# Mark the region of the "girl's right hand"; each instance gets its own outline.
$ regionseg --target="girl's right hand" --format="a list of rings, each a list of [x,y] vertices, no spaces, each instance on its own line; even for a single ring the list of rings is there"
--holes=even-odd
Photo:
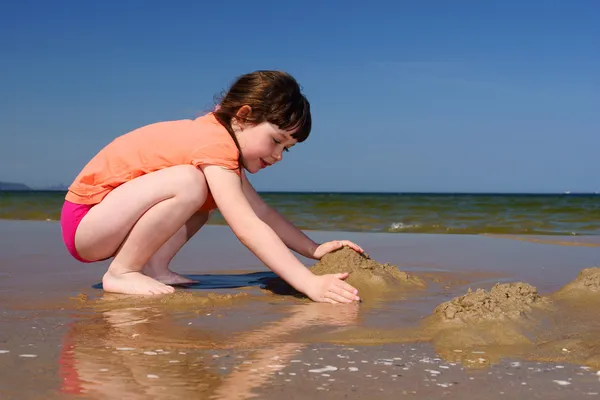
[[[349,303],[353,301],[359,301],[358,290],[353,287],[344,281],[349,275],[348,273],[336,273],[338,274],[315,275],[313,280],[310,284],[305,294],[312,300],[316,302],[321,302],[337,304],[338,303]]]

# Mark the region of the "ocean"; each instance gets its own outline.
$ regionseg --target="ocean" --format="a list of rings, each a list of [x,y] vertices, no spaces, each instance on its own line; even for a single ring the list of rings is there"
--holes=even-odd
[[[508,194],[430,193],[313,193],[267,192],[260,194],[266,201],[301,229],[311,230],[403,233],[470,234],[567,235],[600,235],[600,194]],[[0,191],[0,219],[57,221],[60,217],[60,211],[65,193],[60,191]],[[215,213],[208,223],[221,225],[226,223],[219,213]]]

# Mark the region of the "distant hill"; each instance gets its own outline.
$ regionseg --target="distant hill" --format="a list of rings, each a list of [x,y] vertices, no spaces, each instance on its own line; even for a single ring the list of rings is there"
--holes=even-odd
[[[21,183],[17,183],[7,182],[0,181],[0,191],[10,191],[8,190],[15,191],[27,191],[32,189],[26,185]]]
[[[33,188],[37,190],[52,191],[67,191],[69,187],[68,185],[62,184],[58,184],[56,185],[52,185],[44,187],[37,188]]]

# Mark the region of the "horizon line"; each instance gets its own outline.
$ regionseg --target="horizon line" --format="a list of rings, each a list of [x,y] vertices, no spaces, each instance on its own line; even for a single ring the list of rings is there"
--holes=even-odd
[[[600,191],[542,191],[532,192],[510,191],[357,191],[351,190],[347,191],[339,190],[328,191],[324,190],[257,190],[258,193],[267,194],[352,194],[361,195],[365,194],[372,195],[566,195],[600,195]],[[60,189],[28,187],[28,189],[0,189],[0,192],[67,192],[67,189],[60,188]]]

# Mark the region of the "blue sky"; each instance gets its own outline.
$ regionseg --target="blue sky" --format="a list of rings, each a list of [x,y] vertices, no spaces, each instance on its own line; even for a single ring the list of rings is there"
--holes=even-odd
[[[217,2],[183,1],[24,1],[0,3],[0,180],[18,181],[35,186],[69,184],[86,162],[111,139],[137,127],[161,120],[192,118],[212,107],[213,96],[225,89],[237,75],[257,69],[284,69],[297,77],[312,104],[314,124],[310,140],[294,148],[278,166],[251,177],[258,190],[531,192],[599,190],[600,106],[600,2],[594,1],[385,1],[239,1]]]

